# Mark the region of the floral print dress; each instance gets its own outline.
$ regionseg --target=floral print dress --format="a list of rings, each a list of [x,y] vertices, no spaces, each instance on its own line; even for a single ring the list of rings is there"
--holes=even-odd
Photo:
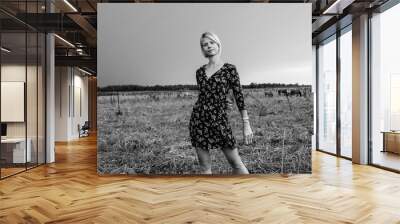
[[[196,78],[199,91],[198,99],[194,105],[190,119],[189,128],[191,144],[195,147],[207,150],[214,148],[234,148],[236,143],[231,127],[229,124],[227,110],[227,94],[230,88],[232,90],[237,106],[240,111],[245,109],[244,99],[239,79],[238,73],[235,66],[226,62],[221,68],[208,78],[205,72],[205,64],[196,71]]]

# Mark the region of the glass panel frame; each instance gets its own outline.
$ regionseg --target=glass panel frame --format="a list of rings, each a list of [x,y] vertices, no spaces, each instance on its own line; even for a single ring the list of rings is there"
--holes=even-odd
[[[15,33],[1,33],[1,47],[7,46],[10,51],[2,51],[1,64],[1,75],[0,79],[1,83],[0,87],[2,94],[0,109],[2,115],[7,115],[7,117],[2,116],[1,121],[3,125],[6,125],[6,133],[1,141],[0,148],[2,156],[1,169],[1,178],[8,177],[26,170],[27,168],[26,162],[30,156],[29,146],[27,142],[26,96],[27,84],[26,86],[27,62],[27,44],[26,33],[19,32]],[[15,109],[24,111],[17,116],[10,116],[17,113],[8,108],[14,105],[20,105],[15,107]],[[7,94],[14,97],[6,103]]]
[[[10,53],[1,49],[0,60],[0,81],[24,81],[23,92],[23,122],[8,122],[7,129],[7,141],[14,139],[23,139],[23,141],[16,141],[16,143],[11,144],[2,140],[2,144],[0,144],[0,180],[46,163],[46,59],[46,34],[35,29],[35,28],[20,21],[15,21],[15,26],[10,29],[0,29],[0,46],[10,50]],[[29,2],[29,9],[25,2],[19,2],[19,13],[43,13],[45,9],[43,6],[46,2],[43,0]],[[7,165],[15,165],[15,161],[18,161],[19,170],[4,168]],[[1,13],[3,19],[5,18],[13,20],[9,15]],[[6,164],[2,158],[6,156],[10,163]],[[5,155],[4,150],[10,151],[11,155]],[[6,41],[10,46],[8,49],[5,45]],[[16,147],[16,145],[22,145],[23,149]],[[0,111],[3,109],[0,103]]]
[[[400,64],[396,61],[400,46],[397,41],[400,35],[397,31],[397,22],[400,18],[399,14],[400,10],[400,4],[397,4],[378,12],[377,14],[373,14],[369,19],[370,26],[369,37],[371,38],[369,55],[371,59],[370,64],[369,91],[369,140],[372,144],[369,144],[369,164],[385,169],[396,172],[400,172],[400,150],[395,150],[400,148],[400,130],[397,130],[400,125],[400,118],[397,122],[398,111],[398,94],[400,94],[400,79]],[[397,132],[391,132],[396,128]],[[390,147],[394,143],[396,147]],[[393,102],[393,98],[397,99]]]
[[[352,91],[352,26],[350,25],[342,30],[339,38],[340,44],[339,54],[340,60],[340,83],[339,81],[340,89],[339,93],[340,105],[339,109],[340,113],[340,140],[339,155],[346,158],[351,159],[352,157]]]
[[[317,62],[316,68],[317,74],[316,80],[317,88],[316,110],[317,115],[316,130],[317,135],[316,140],[317,151],[327,153],[345,159],[352,160],[352,150],[350,145],[352,141],[351,135],[352,131],[351,125],[352,107],[351,101],[347,100],[352,97],[352,73],[351,69],[352,63],[352,56],[347,49],[351,49],[352,39],[351,34],[352,30],[352,24],[349,25],[336,32],[337,33],[324,40],[317,46]],[[323,74],[324,66],[321,62],[324,58],[323,52],[319,49],[331,45],[328,51],[331,53],[324,56],[330,58],[329,67],[331,71],[329,77],[331,83],[329,87],[329,97],[323,95],[326,94],[326,84],[324,78],[321,74]],[[341,44],[342,36],[351,35],[347,39],[347,43]],[[323,122],[329,125],[330,129],[328,134]],[[329,113],[325,111],[325,117],[323,110],[330,109]],[[343,96],[345,91],[350,97]],[[342,149],[343,146],[347,147],[347,151]],[[342,59],[347,60],[344,65]],[[342,113],[346,108],[346,114]],[[327,118],[329,118],[329,122],[327,123]]]
[[[318,59],[317,61],[318,65],[317,74],[318,78],[317,82],[318,88],[317,92],[318,96],[317,112],[318,120],[317,150],[327,152],[336,155],[337,146],[336,145],[337,140],[336,135],[337,130],[336,115],[336,82],[337,74],[336,55],[337,49],[336,44],[336,35],[333,35],[318,46],[317,51]]]

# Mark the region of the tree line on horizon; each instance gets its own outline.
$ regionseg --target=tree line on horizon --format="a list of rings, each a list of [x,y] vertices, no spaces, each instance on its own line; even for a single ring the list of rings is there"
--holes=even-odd
[[[98,87],[98,91],[101,92],[105,92],[116,91],[120,92],[127,91],[173,91],[194,90],[198,90],[198,89],[197,85],[182,84],[178,84],[176,85],[155,85],[151,86],[135,85],[114,85],[102,87]],[[311,85],[304,85],[296,83],[296,84],[271,83],[260,83],[262,84],[255,83],[251,83],[248,85],[242,85],[242,88],[246,89],[267,88],[286,88],[311,87]]]

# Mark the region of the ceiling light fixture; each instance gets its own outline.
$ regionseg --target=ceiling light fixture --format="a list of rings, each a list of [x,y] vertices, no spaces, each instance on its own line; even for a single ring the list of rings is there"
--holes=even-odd
[[[76,51],[78,54],[79,55],[83,55],[84,54],[83,49],[79,48],[77,48]]]
[[[337,0],[327,8],[322,14],[342,14],[344,9],[353,3],[356,0]]]
[[[4,47],[1,47],[1,51],[3,51],[7,53],[10,53],[12,51]]]
[[[78,71],[79,70],[84,73],[89,75],[89,76],[93,75],[87,71],[82,69],[78,67]]]
[[[69,2],[67,1],[69,0],[64,0],[64,1],[73,11],[78,12],[78,10]]]
[[[68,45],[74,48],[76,48],[75,45],[74,45],[65,39],[60,36],[56,34],[54,34],[57,38],[61,40]]]
[[[324,11],[322,14],[325,14],[330,13],[331,10],[335,8],[334,7],[338,6],[337,5],[340,1],[341,0],[337,0],[325,10]]]

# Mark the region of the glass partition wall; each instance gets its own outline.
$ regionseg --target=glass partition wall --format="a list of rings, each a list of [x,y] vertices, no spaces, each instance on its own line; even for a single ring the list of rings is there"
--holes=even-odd
[[[333,36],[319,45],[318,50],[318,120],[318,149],[324,151],[331,153],[336,154],[336,84],[336,80],[337,76],[336,71],[336,36]]]
[[[340,38],[340,47],[339,51],[340,59],[339,63],[340,63],[340,115],[340,155],[348,158],[352,158],[352,38],[351,25],[346,28],[347,29],[342,30]]]
[[[400,22],[400,3],[379,14],[374,14],[371,20],[371,59],[372,59],[370,88],[370,119],[371,123],[370,128],[371,147],[370,152],[370,162],[374,165],[393,170],[400,171],[400,65],[399,61],[400,43],[400,33],[397,28]]]
[[[375,10],[369,20],[369,30],[368,34],[369,44],[369,70],[368,93],[369,102],[368,117],[369,164],[400,173],[400,68],[399,57],[400,47],[398,25],[400,21],[400,4],[390,2]],[[352,42],[351,25],[336,34],[340,37],[329,38],[318,45],[317,57],[318,61],[317,88],[317,112],[319,121],[317,123],[317,150],[350,159],[352,155],[352,80]]]
[[[1,68],[0,79],[1,84],[0,87],[1,92],[0,103],[1,138],[0,151],[0,178],[2,179],[15,174],[45,163],[45,60],[46,56],[45,51],[45,34],[26,24],[13,18],[12,15],[6,14],[2,11],[0,14],[0,43],[1,49],[0,64]],[[35,13],[44,8],[39,6],[41,1],[28,2],[23,1],[18,2],[19,9],[25,12]],[[1,6],[6,3],[0,3]]]
[[[318,45],[317,52],[317,61],[318,65],[317,82],[318,87],[317,93],[318,97],[317,104],[318,125],[317,134],[317,149],[324,152],[346,158],[351,160],[352,154],[352,100],[352,44],[351,25],[350,25],[323,41]]]
[[[24,32],[16,33],[1,33],[1,45],[2,49],[1,56],[1,100],[1,123],[2,129],[0,149],[1,151],[1,178],[26,170],[26,158],[30,163],[30,151],[25,150],[31,145],[26,141],[26,108],[25,104],[26,86],[26,53],[25,42],[26,35]]]

